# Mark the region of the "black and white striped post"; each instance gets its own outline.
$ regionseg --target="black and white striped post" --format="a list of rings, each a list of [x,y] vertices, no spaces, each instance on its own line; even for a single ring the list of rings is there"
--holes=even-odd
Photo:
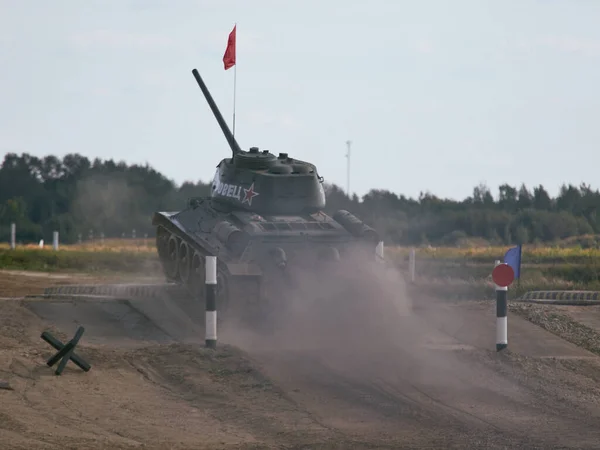
[[[500,351],[508,347],[507,324],[507,295],[508,287],[503,287],[495,284],[496,296],[496,350]],[[495,267],[499,265],[501,261],[496,261]]]
[[[492,273],[492,277],[495,284],[496,298],[496,350],[500,351],[508,347],[507,322],[507,299],[508,287],[514,279],[514,272],[511,266],[496,260],[494,269]]]
[[[216,308],[217,286],[217,261],[215,256],[207,256],[205,259],[205,346],[212,349],[216,348],[217,340],[217,313]]]

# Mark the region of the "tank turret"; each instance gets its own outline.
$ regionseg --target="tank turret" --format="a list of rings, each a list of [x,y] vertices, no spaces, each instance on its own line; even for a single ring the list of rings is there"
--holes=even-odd
[[[261,214],[296,214],[316,212],[325,207],[325,193],[322,185],[323,179],[318,175],[316,167],[310,163],[289,157],[288,153],[280,153],[276,156],[268,150],[261,150],[257,147],[252,147],[247,151],[242,150],[228,127],[198,71],[195,68],[192,72],[212,111],[232,151],[232,157],[224,159],[218,164],[211,188],[211,196],[217,203],[230,208],[251,211]]]

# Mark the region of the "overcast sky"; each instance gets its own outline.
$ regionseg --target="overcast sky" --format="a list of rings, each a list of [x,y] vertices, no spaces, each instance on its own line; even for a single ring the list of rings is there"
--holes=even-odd
[[[599,188],[600,147],[600,0],[532,1],[434,0],[251,0],[0,0],[0,151],[60,156],[70,153],[149,164],[176,182],[211,179],[218,161],[231,153],[190,71],[197,67],[231,127],[234,70],[224,71],[222,60],[229,32],[237,21],[237,85],[236,136],[242,148],[256,146],[314,162],[325,180],[346,187],[346,140],[352,141],[350,190],[361,196],[374,187],[414,197],[426,190],[443,197],[465,198],[480,181],[489,184],[495,196],[500,183],[543,185],[554,195],[562,182],[587,182]]]

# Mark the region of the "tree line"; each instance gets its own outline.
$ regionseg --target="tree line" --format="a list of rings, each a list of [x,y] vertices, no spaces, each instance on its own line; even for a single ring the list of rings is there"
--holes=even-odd
[[[53,230],[59,231],[61,243],[75,243],[81,234],[85,240],[89,235],[111,237],[130,236],[134,229],[137,236],[155,236],[150,222],[152,213],[157,210],[174,211],[185,207],[189,198],[210,195],[209,183],[188,182],[178,185],[148,165],[130,165],[112,160],[90,159],[78,154],[69,154],[61,158],[51,155],[40,158],[27,154],[7,153],[0,168],[0,241],[9,241],[10,223],[17,223],[19,242],[36,242],[41,239],[51,240]],[[523,184],[517,187],[506,184],[500,185],[495,196],[485,183],[475,187],[471,196],[459,201],[439,197],[429,192],[422,193],[415,199],[384,190],[371,190],[361,198],[356,195],[350,197],[336,184],[326,184],[327,212],[331,213],[339,209],[347,209],[360,217],[379,231],[388,245],[457,245],[474,238],[496,245],[505,245],[552,242],[570,237],[600,233],[600,192],[587,185],[563,185],[557,197],[552,198],[542,185],[529,189]]]

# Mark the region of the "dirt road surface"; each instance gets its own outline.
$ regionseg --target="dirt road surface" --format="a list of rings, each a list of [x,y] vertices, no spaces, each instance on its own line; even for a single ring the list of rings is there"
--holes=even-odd
[[[0,448],[19,449],[87,448],[143,449],[246,449],[255,448],[358,449],[435,448],[520,449],[597,448],[600,441],[600,365],[596,356],[516,316],[509,316],[509,349],[498,354],[495,350],[494,305],[477,302],[450,305],[434,299],[422,299],[411,314],[395,314],[396,309],[353,286],[353,296],[363,302],[330,305],[321,303],[282,319],[284,327],[271,335],[259,334],[238,324],[227,324],[220,329],[218,351],[204,350],[202,318],[197,307],[158,301],[84,303],[12,300],[0,300],[0,381],[7,381],[13,390],[0,390]],[[47,328],[64,341],[71,337],[79,323],[87,327],[77,352],[93,365],[87,374],[70,363],[61,377],[44,363],[55,351],[39,337]],[[51,284],[90,283],[74,276],[67,280],[3,272],[0,276],[3,297],[16,297]]]

